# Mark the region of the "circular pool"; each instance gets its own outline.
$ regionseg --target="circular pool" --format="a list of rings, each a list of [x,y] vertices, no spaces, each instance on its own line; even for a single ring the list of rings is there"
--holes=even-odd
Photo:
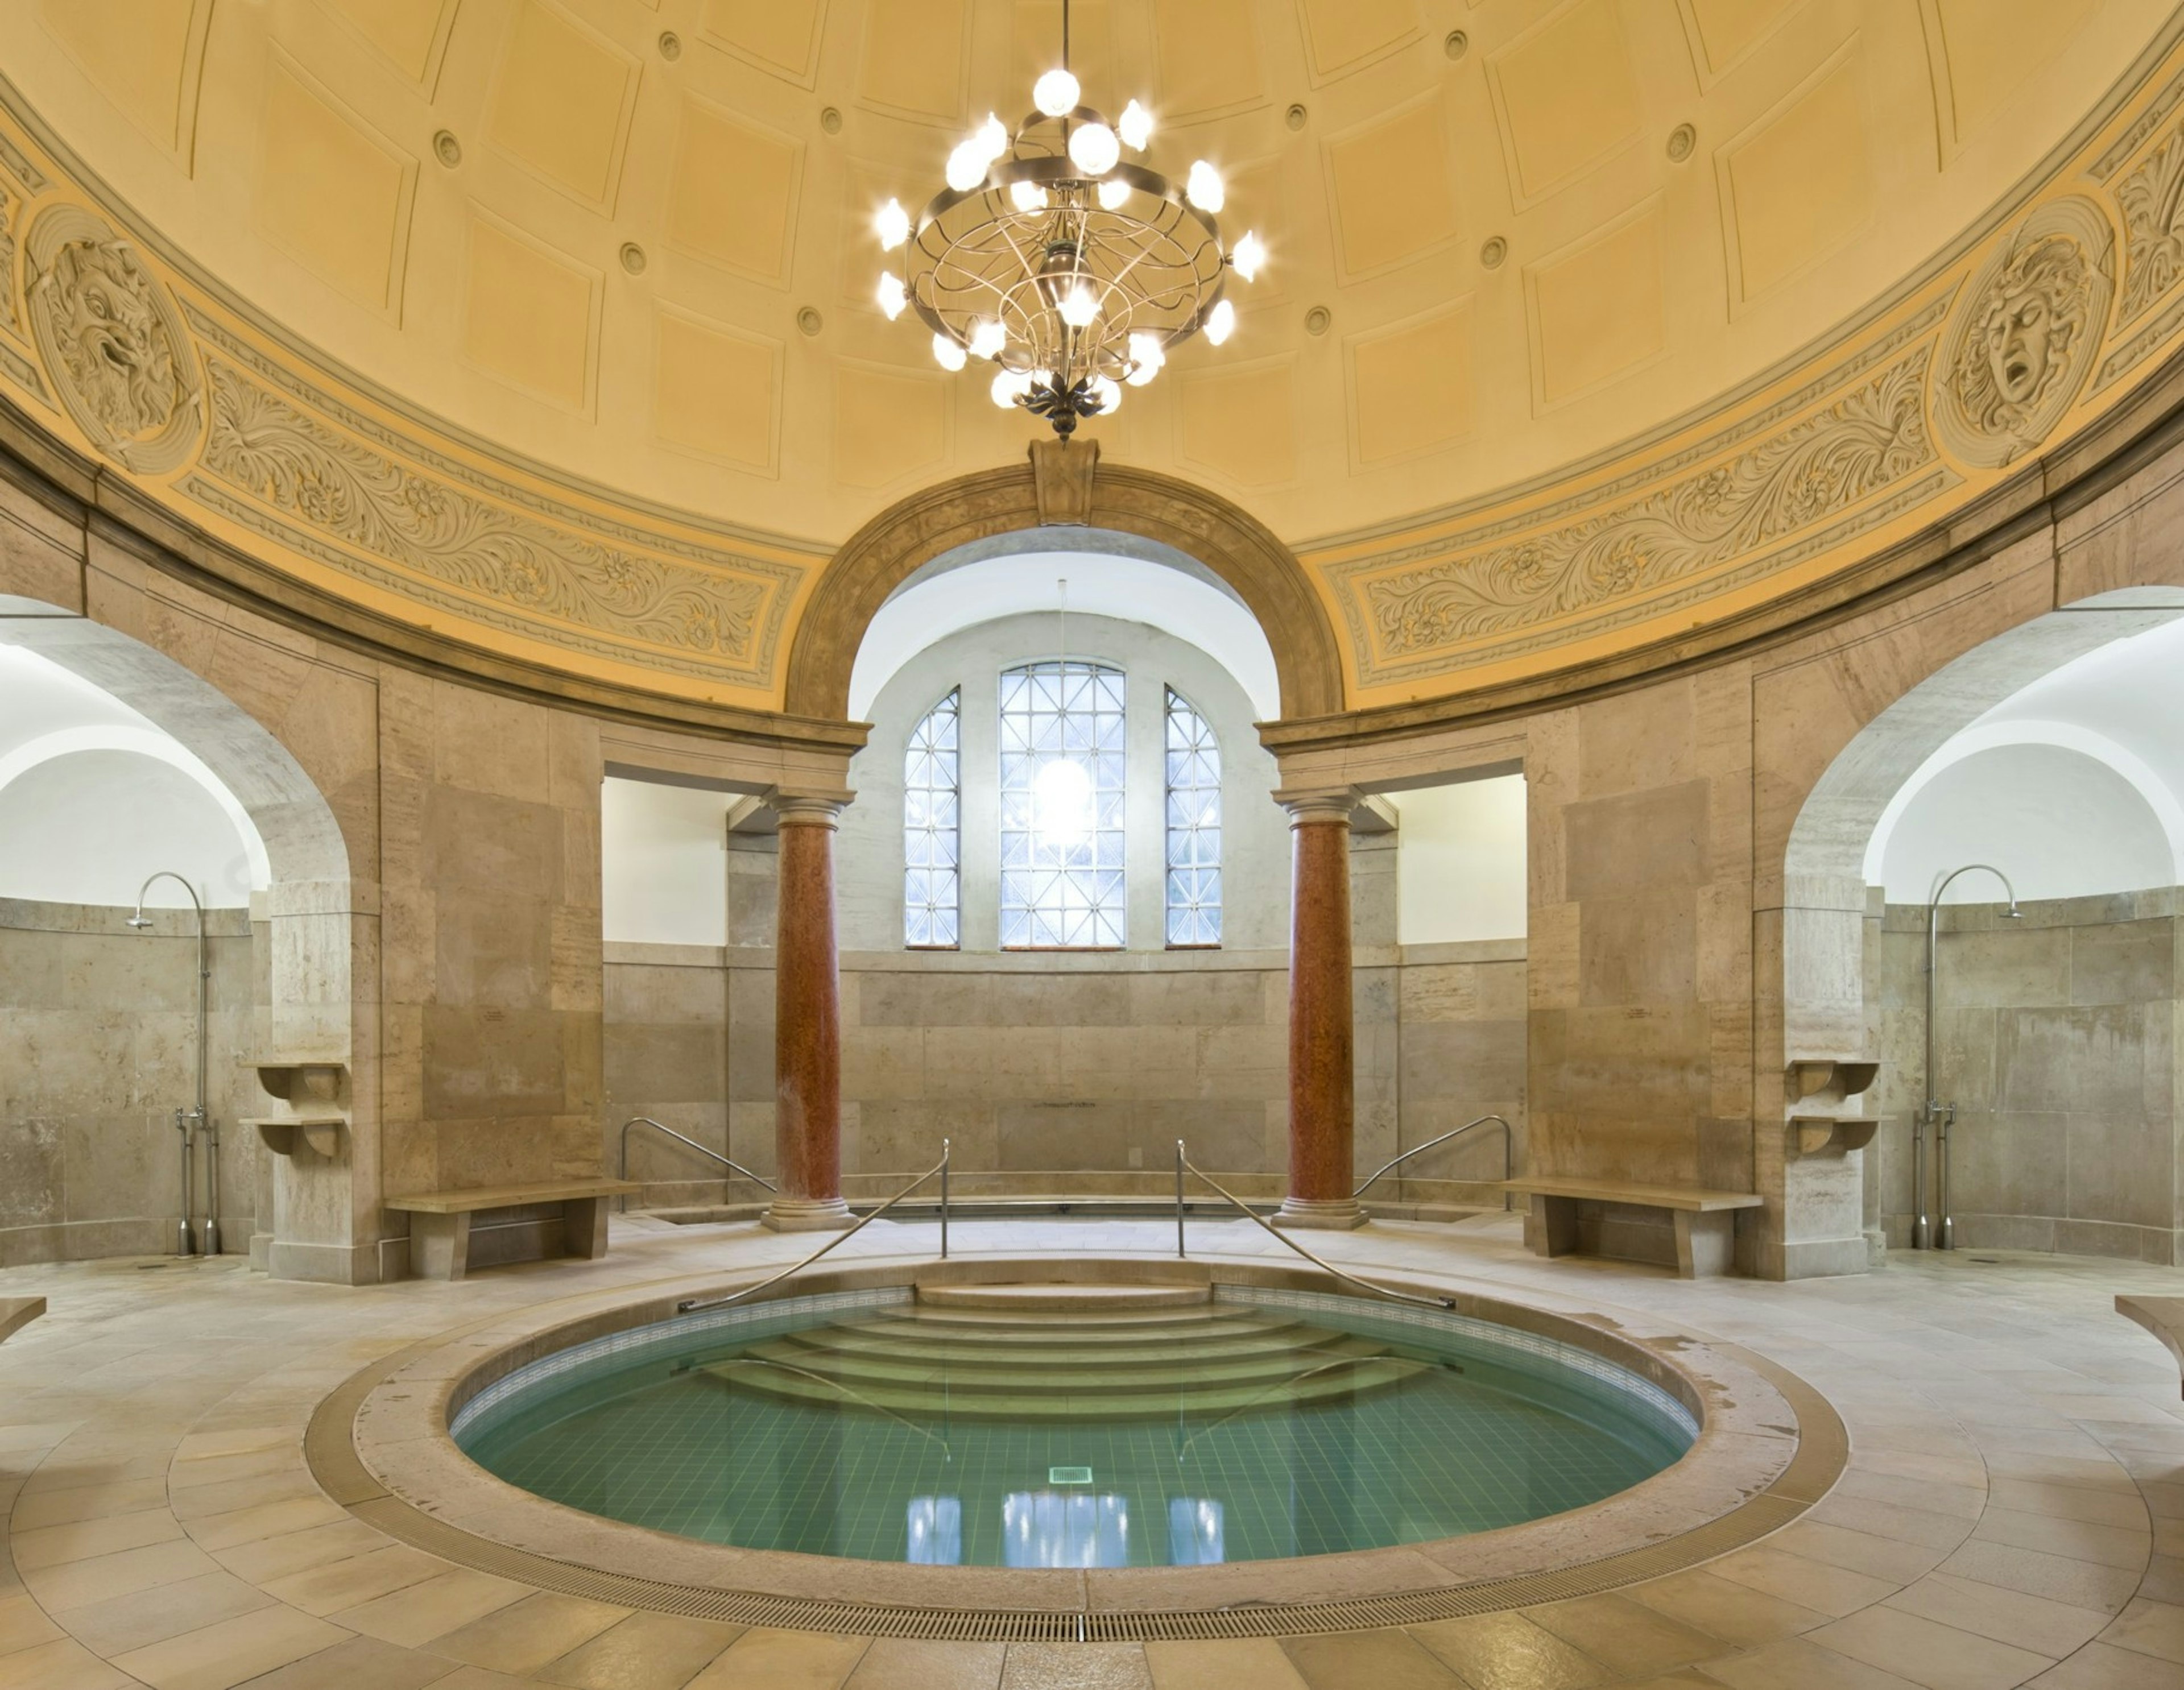
[[[1490,1532],[1597,1504],[1675,1465],[1699,1436],[1693,1412],[1668,1390],[1591,1348],[1495,1321],[1307,1290],[1221,1283],[1070,1301],[942,1287],[877,1286],[688,1315],[580,1342],[513,1369],[463,1402],[450,1429],[470,1458],[508,1484],[584,1513],[718,1545],[938,1566],[1039,1568],[1183,1567],[1379,1549]]]

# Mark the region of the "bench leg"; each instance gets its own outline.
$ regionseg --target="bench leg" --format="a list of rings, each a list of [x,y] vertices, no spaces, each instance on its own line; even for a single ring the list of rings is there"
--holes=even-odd
[[[1577,1204],[1576,1200],[1533,1193],[1524,1226],[1525,1244],[1535,1254],[1550,1258],[1574,1253],[1578,1247]]]
[[[1734,1210],[1697,1212],[1680,1210],[1673,1212],[1679,1276],[1688,1279],[1724,1276],[1731,1271],[1734,1255]]]
[[[567,1200],[564,1205],[564,1253],[566,1256],[590,1259],[605,1256],[608,1246],[608,1204],[605,1198],[594,1197]]]
[[[471,1215],[467,1211],[445,1215],[415,1213],[410,1214],[410,1269],[413,1277],[460,1281],[466,1276]]]

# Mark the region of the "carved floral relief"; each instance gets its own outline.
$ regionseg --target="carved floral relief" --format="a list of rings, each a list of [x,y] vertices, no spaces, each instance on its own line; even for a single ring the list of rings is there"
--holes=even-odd
[[[200,467],[259,503],[331,539],[466,595],[578,626],[749,670],[760,660],[755,644],[770,584],[614,547],[482,501],[454,486],[419,475],[352,437],[337,432],[220,359],[210,360],[212,425]]]
[[[1764,550],[1858,504],[1932,462],[1936,455],[1923,412],[1928,351],[1922,347],[1835,403],[1723,464],[1670,485],[1635,503],[1485,552],[1365,581],[1362,589],[1373,637],[1384,658],[1402,659],[1591,609],[1618,598],[1637,597],[1757,551]]]
[[[2133,322],[2176,284],[2184,270],[2184,130],[2180,130],[2114,187],[2124,228],[2125,263],[2120,321]]]
[[[138,255],[136,247],[98,218],[79,207],[61,205],[43,212],[28,234],[25,303],[33,337],[65,408],[97,449],[137,474],[160,474],[187,459],[202,430],[203,389],[195,351],[171,297]]]
[[[1945,336],[1935,396],[1936,427],[1944,447],[1963,462],[1986,467],[2003,466],[2046,441],[2074,402],[2094,365],[2113,295],[2113,242],[2106,217],[2088,200],[2070,197],[2040,208],[2003,242],[1965,288]]]

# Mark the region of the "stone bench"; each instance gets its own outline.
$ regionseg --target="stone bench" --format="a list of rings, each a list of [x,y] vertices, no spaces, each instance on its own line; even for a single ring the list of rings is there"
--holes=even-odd
[[[415,1277],[460,1281],[472,1267],[545,1257],[558,1228],[560,1255],[584,1259],[601,1257],[607,1250],[609,1199],[643,1190],[638,1182],[604,1178],[424,1193],[384,1199],[385,1209],[410,1215],[410,1271]],[[485,1248],[474,1251],[474,1240]]]
[[[42,1298],[0,1298],[0,1341],[3,1341],[46,1311],[46,1300]]]
[[[2184,1297],[2116,1295],[2114,1302],[2117,1311],[2149,1331],[2169,1349],[2184,1370]]]
[[[1549,1177],[1507,1181],[1505,1189],[1532,1199],[1524,1229],[1525,1243],[1535,1254],[1550,1258],[1579,1252],[1581,1224],[1586,1204],[1667,1211],[1672,1223],[1677,1270],[1680,1277],[1715,1276],[1730,1272],[1733,1259],[1735,1211],[1762,1206],[1763,1199],[1757,1194],[1607,1181]]]

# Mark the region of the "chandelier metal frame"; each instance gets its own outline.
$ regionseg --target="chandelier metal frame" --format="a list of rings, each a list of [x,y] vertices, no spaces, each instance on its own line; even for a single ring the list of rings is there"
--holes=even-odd
[[[1113,412],[1125,385],[1145,386],[1163,368],[1169,349],[1202,332],[1219,345],[1235,323],[1227,286],[1232,270],[1251,280],[1264,256],[1256,235],[1246,235],[1233,252],[1224,245],[1217,214],[1226,192],[1212,165],[1199,160],[1183,186],[1145,164],[1121,158],[1124,144],[1141,153],[1150,137],[1150,120],[1134,101],[1119,127],[1086,103],[1051,112],[1041,98],[1052,78],[1065,77],[1071,98],[1079,92],[1069,70],[1069,0],[1064,0],[1061,69],[1042,79],[1034,108],[1011,133],[990,117],[949,161],[951,184],[983,164],[976,180],[936,193],[912,224],[893,202],[879,220],[883,248],[905,247],[905,276],[883,275],[879,300],[891,318],[907,306],[933,332],[935,357],[950,370],[990,360],[994,402],[1040,416],[1066,441],[1082,419]]]

